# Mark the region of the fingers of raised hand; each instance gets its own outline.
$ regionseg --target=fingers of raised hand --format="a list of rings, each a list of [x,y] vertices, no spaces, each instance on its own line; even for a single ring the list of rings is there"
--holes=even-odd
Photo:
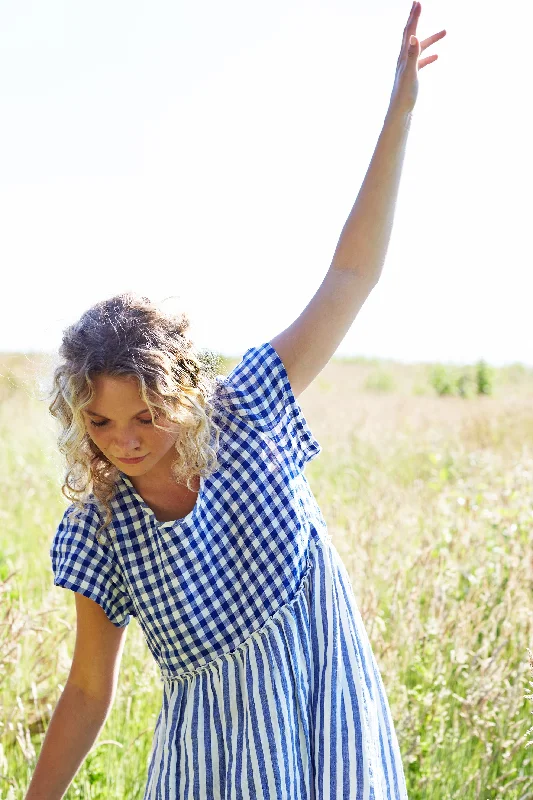
[[[416,35],[416,30],[421,11],[421,7],[419,3],[414,3],[412,8],[406,25],[404,31],[404,39],[409,39],[411,35]]]
[[[421,42],[421,51],[425,50],[428,47],[443,38],[447,34],[446,30],[444,30],[431,36]]]
[[[404,30],[404,50],[409,51],[410,35],[416,35],[417,31],[417,26],[421,13],[421,5],[419,2],[415,2],[411,10],[408,21]],[[425,39],[420,41],[420,52],[422,52],[429,47],[446,36],[446,30],[443,30]]]
[[[426,66],[431,63],[432,63],[438,59],[438,55],[436,53],[435,55],[419,60],[418,65],[418,69],[419,71]]]
[[[410,44],[410,39],[411,35],[416,35],[417,24],[420,14],[421,8],[420,4],[415,2],[412,8],[406,25],[404,29],[403,42],[402,49],[399,56],[398,63],[407,52],[408,52]]]

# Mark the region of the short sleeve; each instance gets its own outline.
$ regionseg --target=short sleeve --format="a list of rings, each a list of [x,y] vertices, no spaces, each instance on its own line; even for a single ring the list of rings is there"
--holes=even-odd
[[[69,516],[76,506],[71,505],[66,510],[54,536],[50,550],[54,580],[54,585],[71,590],[91,599],[100,605],[115,627],[123,627],[130,623],[130,616],[135,614],[131,599],[126,588],[113,550],[109,551],[100,545],[96,539],[96,533],[101,524],[97,511],[88,504],[83,512],[78,510],[75,516]],[[112,547],[111,543],[105,547]]]
[[[289,455],[300,470],[304,468],[305,464],[321,452],[321,446],[314,436],[293,393],[285,367],[275,348],[268,341],[259,346],[248,348],[241,361],[226,378],[225,383],[233,405],[239,415],[246,417],[248,422],[264,433],[273,436]]]

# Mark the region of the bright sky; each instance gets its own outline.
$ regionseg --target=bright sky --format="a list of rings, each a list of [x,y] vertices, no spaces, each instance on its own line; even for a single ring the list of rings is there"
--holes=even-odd
[[[172,296],[189,311],[197,344],[234,356],[273,337],[297,317],[318,288],[330,264],[341,231],[362,184],[385,117],[411,0],[270,0],[269,4],[237,0],[197,0],[193,3],[103,0],[75,4],[69,0],[4,0],[0,6],[0,260],[4,288],[0,320],[0,350],[57,350],[63,329],[96,301],[130,289],[159,300]],[[446,28],[447,36],[427,51],[440,59],[419,72],[420,90],[408,142],[392,236],[382,276],[338,350],[338,355],[362,355],[400,360],[472,363],[482,357],[494,365],[520,361],[533,366],[531,222],[531,70],[526,3],[503,7],[453,0],[423,0],[419,39]]]

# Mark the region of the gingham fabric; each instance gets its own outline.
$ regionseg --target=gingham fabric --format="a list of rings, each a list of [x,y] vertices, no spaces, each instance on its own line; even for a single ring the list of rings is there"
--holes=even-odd
[[[284,364],[269,342],[250,348],[230,375],[218,377],[214,416],[221,430],[218,470],[202,480],[195,508],[182,519],[161,524],[122,472],[113,506],[113,522],[99,542],[95,536],[102,517],[94,500],[77,520],[68,516],[74,507],[67,509],[50,548],[56,585],[82,593],[97,602],[116,626],[125,626],[135,615],[161,673],[163,696],[152,744],[144,800],[192,800],[268,798],[272,800],[404,800],[407,796],[398,744],[382,680],[356,602],[350,579],[327,531],[327,526],[304,474],[304,465],[321,451],[292,392]]]

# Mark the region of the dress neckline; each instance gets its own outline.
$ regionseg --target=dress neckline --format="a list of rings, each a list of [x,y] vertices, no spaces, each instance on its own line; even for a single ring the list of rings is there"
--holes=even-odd
[[[204,476],[200,475],[200,487],[197,495],[195,504],[191,511],[183,517],[162,522],[158,520],[153,510],[148,505],[137,491],[128,476],[124,473],[120,471],[121,479],[128,488],[131,493],[142,507],[145,513],[150,517],[152,521],[158,528],[167,529],[187,524],[192,521],[195,517],[202,499],[205,482]]]

